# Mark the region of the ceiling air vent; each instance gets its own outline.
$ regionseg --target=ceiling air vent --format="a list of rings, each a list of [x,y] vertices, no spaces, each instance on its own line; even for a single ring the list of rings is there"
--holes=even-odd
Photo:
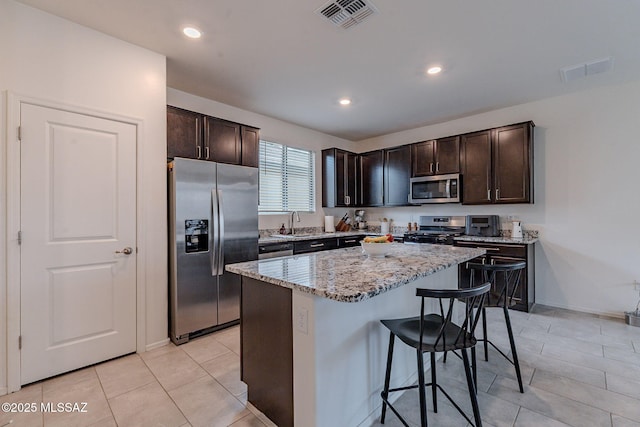
[[[327,19],[336,26],[346,29],[362,22],[370,16],[377,13],[377,9],[369,2],[364,0],[337,0],[329,2],[320,8],[315,12]]]
[[[561,68],[560,71],[561,77],[563,82],[567,82],[611,70],[613,66],[613,58],[611,57],[604,58]]]

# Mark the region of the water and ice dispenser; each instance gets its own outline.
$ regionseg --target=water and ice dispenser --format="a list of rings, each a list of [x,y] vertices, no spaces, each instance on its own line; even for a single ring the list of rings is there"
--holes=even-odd
[[[207,252],[209,249],[208,245],[209,241],[209,221],[206,219],[194,219],[190,220],[185,220],[185,251],[188,253]]]

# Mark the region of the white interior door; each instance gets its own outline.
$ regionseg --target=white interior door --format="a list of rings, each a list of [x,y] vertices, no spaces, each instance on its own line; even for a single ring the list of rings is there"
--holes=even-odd
[[[25,103],[20,104],[21,136],[21,305],[21,385],[135,351],[136,344],[136,125]]]

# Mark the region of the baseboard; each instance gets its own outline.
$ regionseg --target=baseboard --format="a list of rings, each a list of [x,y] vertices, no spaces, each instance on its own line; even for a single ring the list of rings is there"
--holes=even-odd
[[[614,312],[598,311],[588,308],[571,305],[558,305],[554,303],[549,303],[542,301],[537,301],[535,305],[541,305],[554,308],[561,309],[583,313],[592,315],[608,317],[620,319],[620,318],[624,318],[624,313],[618,312]]]
[[[164,346],[170,343],[170,339],[168,337],[160,341],[150,344],[146,345],[145,350],[146,351],[150,351]]]

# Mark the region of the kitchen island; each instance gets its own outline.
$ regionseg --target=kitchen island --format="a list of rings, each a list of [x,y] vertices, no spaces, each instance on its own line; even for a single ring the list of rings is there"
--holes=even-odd
[[[248,400],[281,427],[297,426],[312,427],[369,425],[378,415],[389,332],[380,324],[379,319],[417,315],[420,301],[414,294],[417,287],[440,288],[457,288],[457,268],[458,264],[483,254],[485,250],[441,245],[411,245],[393,244],[385,258],[369,258],[357,247],[228,265],[226,270],[242,275],[241,332],[242,379],[248,386]],[[410,384],[418,377],[414,352],[397,345],[393,368],[396,385]]]

